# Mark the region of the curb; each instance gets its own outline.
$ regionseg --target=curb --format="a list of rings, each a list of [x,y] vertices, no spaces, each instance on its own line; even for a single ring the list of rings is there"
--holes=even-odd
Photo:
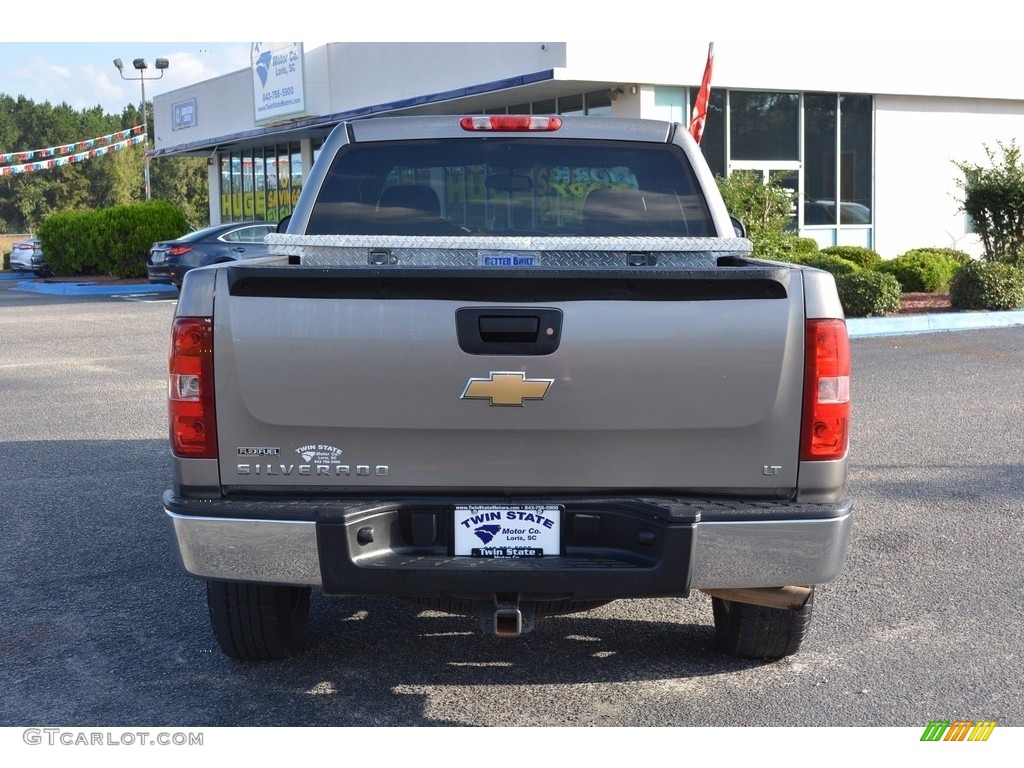
[[[48,283],[37,281],[23,281],[15,285],[12,290],[53,295],[108,295],[164,293],[177,296],[178,291],[174,286],[162,284],[155,284],[115,285],[96,282],[84,282]]]
[[[848,335],[851,339],[856,338],[916,334],[949,331],[972,330],[1024,326],[1024,309],[998,312],[980,312],[942,313],[910,316],[871,318],[852,318],[847,320]]]

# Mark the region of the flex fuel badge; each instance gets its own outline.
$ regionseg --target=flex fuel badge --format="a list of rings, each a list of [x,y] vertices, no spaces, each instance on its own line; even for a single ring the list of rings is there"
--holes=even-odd
[[[280,456],[280,449],[276,447],[237,447],[237,456]]]

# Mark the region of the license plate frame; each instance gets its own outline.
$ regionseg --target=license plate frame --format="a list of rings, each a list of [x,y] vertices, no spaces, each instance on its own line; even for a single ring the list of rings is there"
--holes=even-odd
[[[454,555],[487,559],[510,559],[544,557],[558,557],[561,553],[561,535],[562,509],[559,505],[540,504],[536,505],[458,505],[453,510]]]

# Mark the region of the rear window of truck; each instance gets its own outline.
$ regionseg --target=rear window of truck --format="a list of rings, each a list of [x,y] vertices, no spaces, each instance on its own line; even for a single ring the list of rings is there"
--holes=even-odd
[[[307,234],[474,236],[613,236],[702,237],[715,235],[708,209],[683,151],[673,145],[630,142],[486,138],[477,140],[431,140],[349,144],[336,155],[311,213]]]

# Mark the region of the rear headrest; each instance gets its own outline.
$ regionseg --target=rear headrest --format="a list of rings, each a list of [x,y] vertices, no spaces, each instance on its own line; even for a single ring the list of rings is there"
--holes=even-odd
[[[643,195],[639,190],[626,188],[598,188],[592,190],[585,199],[583,211],[586,218],[590,219],[615,220],[627,218],[635,219],[638,214],[642,215],[647,211]]]
[[[639,190],[624,188],[598,188],[591,191],[584,200],[582,218],[586,233],[597,235],[635,234],[639,231],[646,216],[646,206],[643,195]]]
[[[399,185],[385,188],[380,197],[378,204],[378,210],[382,208],[403,208],[434,216],[440,216],[440,201],[434,190],[425,186]]]

